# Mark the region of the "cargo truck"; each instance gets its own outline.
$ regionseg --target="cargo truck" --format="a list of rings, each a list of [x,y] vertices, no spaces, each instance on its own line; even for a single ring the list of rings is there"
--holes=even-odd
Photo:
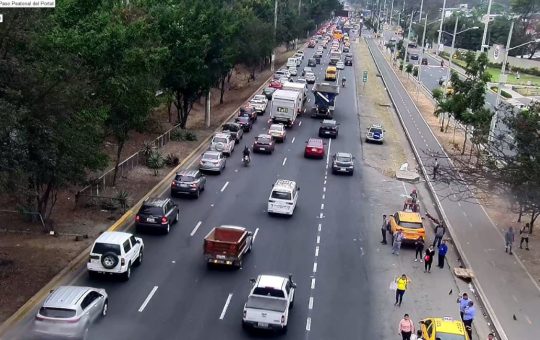
[[[270,115],[272,122],[277,123],[282,123],[291,128],[296,120],[297,115],[299,111],[300,93],[296,91],[284,90],[276,90],[273,95],[272,99]]]
[[[222,226],[213,228],[204,238],[204,244],[203,248],[204,252],[204,257],[207,264],[219,264],[235,266],[239,268],[242,267],[244,256],[252,250],[253,233],[242,227],[234,226],[224,225]]]
[[[335,106],[335,99],[339,94],[339,85],[332,85],[328,83],[317,83],[313,86],[312,90],[314,94],[315,101],[315,105],[312,112],[312,117],[319,118],[332,119]]]
[[[304,105],[307,99],[306,89],[306,85],[301,83],[288,82],[284,82],[282,90],[293,91],[297,91],[300,95],[298,98],[298,113],[300,114],[304,112],[305,112],[305,110]]]

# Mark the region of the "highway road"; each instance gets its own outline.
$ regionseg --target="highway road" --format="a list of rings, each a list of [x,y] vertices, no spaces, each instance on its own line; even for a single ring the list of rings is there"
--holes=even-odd
[[[444,152],[394,72],[384,58],[382,53],[377,47],[376,41],[369,39],[368,44],[383,78],[401,116],[405,128],[408,132],[423,165],[427,170],[431,184],[440,200],[451,229],[454,242],[460,249],[465,261],[475,272],[477,288],[484,299],[487,308],[495,318],[496,325],[504,339],[535,339],[540,333],[540,324],[534,321],[540,310],[540,286],[527,272],[517,256],[510,256],[504,252],[502,233],[489,218],[481,205],[474,201],[468,202],[458,200],[454,193],[468,189],[459,187],[454,183],[446,184],[433,179],[432,168],[434,163],[433,154]],[[442,169],[451,169],[453,165],[446,159],[438,159]],[[514,320],[515,316],[520,322]]]
[[[381,152],[388,152],[387,145],[364,145],[362,132],[367,128],[357,113],[363,111],[361,99],[357,102],[354,67],[346,67],[338,77],[347,76],[347,87],[342,88],[337,100],[335,118],[341,125],[338,139],[326,141],[327,156],[338,151],[351,152],[356,158],[356,170],[353,177],[331,175],[328,159],[314,160],[302,158],[307,138],[317,136],[320,121],[305,115],[288,132],[286,143],[278,144],[273,155],[252,155],[252,164],[246,168],[241,166],[241,149],[252,142],[254,137],[268,129],[268,112],[259,118],[252,131],[244,136],[221,175],[209,175],[206,189],[198,200],[181,198],[175,199],[181,210],[180,222],[166,235],[139,234],[145,241],[145,258],[142,265],[134,269],[129,282],[106,278],[89,279],[83,267],[72,284],[106,288],[110,300],[108,316],[94,325],[90,332],[90,339],[240,339],[269,338],[265,332],[246,332],[241,328],[242,309],[251,286],[249,279],[261,274],[292,274],[297,286],[294,308],[290,316],[288,334],[279,337],[285,339],[388,339],[397,337],[397,324],[404,312],[412,313],[414,320],[430,316],[458,316],[455,297],[447,295],[449,290],[459,291],[448,269],[438,270],[432,274],[423,274],[423,265],[413,261],[414,249],[403,249],[401,256],[391,255],[389,246],[380,246],[381,215],[398,210],[402,206],[403,194],[411,190],[410,186],[387,177],[363,162],[363,148],[380,148]],[[233,224],[249,227],[256,235],[252,252],[239,270],[208,269],[203,259],[202,240],[214,225]],[[296,180],[301,188],[297,209],[291,218],[270,217],[265,210],[271,186],[278,179]],[[404,272],[413,277],[412,288],[407,292],[402,308],[393,306],[394,293],[388,289],[389,281]],[[6,339],[21,339],[31,324],[33,310]],[[317,80],[323,80],[328,55],[316,69]],[[303,66],[315,50],[307,48]],[[308,107],[312,106],[313,98],[310,92]]]

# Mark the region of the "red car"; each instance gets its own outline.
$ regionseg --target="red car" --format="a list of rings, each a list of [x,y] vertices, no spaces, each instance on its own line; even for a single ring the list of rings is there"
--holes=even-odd
[[[270,83],[269,87],[275,88],[277,89],[281,89],[283,88],[283,84],[278,80],[274,80]]]
[[[310,138],[307,142],[305,149],[304,156],[306,158],[320,158],[320,159],[324,158],[325,152],[323,140],[319,138]]]

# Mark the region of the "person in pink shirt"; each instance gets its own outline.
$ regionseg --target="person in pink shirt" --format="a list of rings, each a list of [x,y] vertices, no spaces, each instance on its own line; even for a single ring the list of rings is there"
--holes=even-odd
[[[399,327],[398,334],[400,334],[401,335],[403,340],[411,340],[411,336],[412,334],[415,330],[414,323],[410,318],[408,314],[405,314],[403,319],[399,322]]]

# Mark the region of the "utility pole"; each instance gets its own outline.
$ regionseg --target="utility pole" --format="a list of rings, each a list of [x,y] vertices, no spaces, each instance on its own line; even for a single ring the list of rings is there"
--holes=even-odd
[[[422,15],[423,7],[424,0],[421,0],[420,10],[419,19],[419,24],[422,19]]]
[[[410,38],[412,26],[412,23],[414,15],[414,11],[415,10],[411,11],[411,15],[409,25],[407,37],[407,42],[403,41],[407,44],[406,47],[403,61],[403,65],[402,72],[405,71],[407,59],[408,50],[408,46],[410,42]]]
[[[443,0],[443,6],[441,14],[441,20],[439,30],[438,40],[437,49],[437,56],[439,53],[441,43],[441,39],[443,30],[443,26],[445,15],[446,4],[446,0]]]
[[[209,128],[211,123],[211,90],[209,89],[206,96],[205,111],[205,124],[206,128]]]
[[[393,15],[394,1],[395,0],[392,0],[391,7],[391,9],[389,17],[390,26],[392,26]]]
[[[422,51],[420,61],[420,65],[418,66],[418,70],[417,89],[417,99],[418,101],[419,91],[419,87],[421,80],[422,61],[424,57],[425,45],[425,37],[427,25],[428,16],[427,12],[425,18],[424,22],[424,26],[422,38],[421,43]]]
[[[385,20],[386,23],[387,11],[386,4],[386,0],[384,0],[383,9],[384,16],[383,17]],[[384,31],[384,27],[383,25],[383,29]]]
[[[277,28],[278,4],[278,0],[274,0],[274,25],[273,40],[274,46],[272,50],[271,61],[271,72],[273,73],[275,69],[275,48],[276,42]]]
[[[487,11],[487,15],[485,17],[484,28],[480,52],[484,52],[484,48],[488,47],[487,45],[486,47],[486,42],[488,27],[490,15],[492,0],[489,0],[488,5]],[[513,20],[512,23],[513,25]]]

